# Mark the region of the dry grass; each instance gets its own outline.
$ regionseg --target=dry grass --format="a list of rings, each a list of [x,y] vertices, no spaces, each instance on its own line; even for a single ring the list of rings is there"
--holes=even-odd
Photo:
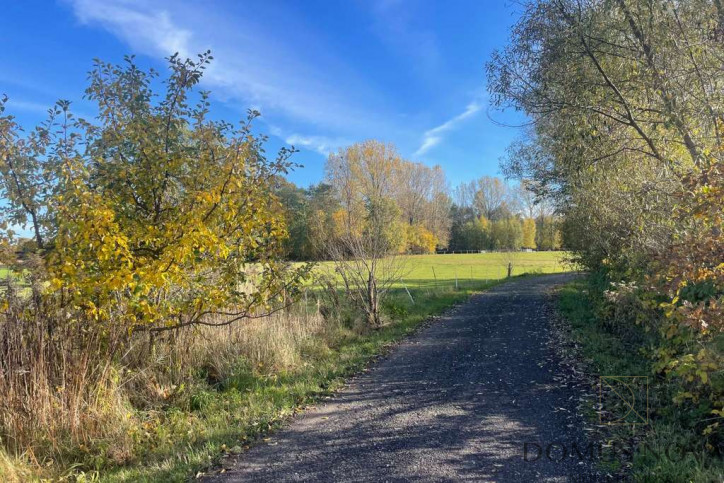
[[[212,386],[238,373],[240,364],[256,373],[272,373],[292,369],[304,363],[302,354],[331,327],[318,312],[308,314],[298,305],[291,310],[219,328],[205,326],[189,327],[166,333],[153,340],[146,334],[140,334],[133,339],[121,362],[125,375],[123,384],[136,407],[151,407],[165,403],[176,396],[181,385],[198,378],[200,373]]]
[[[0,395],[0,433],[5,449],[12,455],[20,455],[31,464],[40,467],[66,459],[69,448],[82,452],[91,446],[109,446],[120,452],[113,457],[121,462],[124,458],[123,453],[131,442],[123,440],[124,430],[131,423],[128,408],[121,396],[117,367],[112,363],[114,353],[122,342],[121,338],[104,335],[77,320],[65,321],[60,310],[37,302],[38,298],[11,297],[9,308],[0,315]]]
[[[139,441],[152,429],[149,415],[169,405],[189,405],[182,400],[192,397],[194,385],[213,386],[239,373],[240,367],[249,373],[274,373],[292,369],[304,363],[305,354],[321,340],[330,326],[316,310],[307,310],[299,305],[293,310],[220,328],[206,327],[188,327],[153,337],[144,332],[131,336],[93,327],[88,321],[66,320],[58,308],[38,305],[32,298],[10,296],[10,308],[0,314],[0,409],[0,441],[4,452],[0,454],[0,478],[4,481],[25,480],[27,471],[33,467],[35,476],[46,475],[54,478],[80,462],[79,469],[90,469],[127,463],[138,457]]]
[[[19,483],[28,481],[33,478],[33,469],[28,466],[22,459],[12,457],[0,448],[0,480],[9,483]]]

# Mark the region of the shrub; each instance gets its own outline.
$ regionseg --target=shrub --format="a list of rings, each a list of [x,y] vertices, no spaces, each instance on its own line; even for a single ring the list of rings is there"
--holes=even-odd
[[[434,234],[421,225],[408,225],[406,228],[406,252],[414,254],[425,254],[434,253],[437,245],[438,241]]]
[[[98,126],[72,116],[69,101],[59,102],[47,122],[27,137],[20,137],[12,116],[1,117],[0,190],[11,206],[0,217],[0,224],[27,223],[32,227],[47,283],[43,296],[59,299],[65,309],[81,314],[84,319],[104,326],[121,324],[129,330],[154,330],[203,323],[225,316],[224,324],[253,314],[273,301],[293,293],[303,269],[290,270],[274,261],[286,233],[278,201],[270,192],[271,177],[290,168],[292,151],[282,148],[276,161],[268,162],[264,156],[263,138],[252,135],[250,122],[259,114],[253,111],[238,129],[227,123],[208,119],[208,93],[194,90],[212,57],[207,51],[195,61],[169,58],[170,73],[158,103],[151,86],[156,73],[139,70],[130,57],[122,67],[96,61],[85,96],[98,104]]]

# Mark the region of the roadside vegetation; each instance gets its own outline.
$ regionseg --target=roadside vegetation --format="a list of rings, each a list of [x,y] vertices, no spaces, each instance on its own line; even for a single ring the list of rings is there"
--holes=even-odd
[[[103,392],[88,395],[83,388],[83,379],[59,389],[46,387],[47,406],[25,398],[26,407],[39,421],[20,419],[5,422],[4,430],[24,443],[21,447],[6,446],[0,453],[0,474],[5,481],[24,481],[37,478],[114,481],[181,481],[222,463],[226,457],[243,451],[253,442],[288,419],[293,414],[333,393],[344,381],[401,338],[417,329],[424,321],[477,292],[504,281],[505,272],[495,254],[426,256],[416,262],[418,284],[410,285],[408,293],[397,285],[381,305],[382,328],[371,330],[350,303],[335,306],[334,298],[343,300],[344,292],[340,290],[337,297],[319,288],[311,288],[299,302],[279,313],[222,328],[207,327],[178,329],[151,342],[144,335],[130,340],[127,354],[113,362],[108,379],[97,381],[85,379],[97,391],[100,382]],[[443,267],[439,260],[475,267],[475,277],[455,284],[452,278],[433,279],[432,266]],[[561,253],[551,253],[527,263],[520,273],[560,272],[567,269]],[[72,369],[82,362],[81,370],[91,369],[88,356],[68,351],[63,361],[65,378],[85,376],[83,372]],[[58,406],[65,398],[72,398],[77,406]],[[34,378],[49,376],[35,373]]]
[[[589,313],[572,295],[564,298],[585,348],[602,371],[639,371],[655,380],[655,421],[646,438],[655,445],[676,441],[679,451],[700,455],[715,468],[713,473],[691,461],[655,467],[656,481],[720,481],[724,441],[724,168],[723,115],[724,7],[720,1],[700,0],[677,2],[650,0],[533,0],[522,3],[522,15],[512,30],[509,46],[495,54],[488,65],[489,85],[495,105],[523,110],[532,121],[525,137],[513,145],[502,169],[554,204],[562,222],[563,244],[592,276],[586,299],[595,305]],[[640,457],[634,460],[634,474],[654,467],[650,461]]]
[[[291,313],[233,328],[223,334],[210,333],[211,338],[203,344],[198,359],[184,361],[188,366],[197,368],[197,375],[186,381],[185,396],[171,398],[145,425],[149,434],[145,442],[133,448],[139,454],[131,464],[102,471],[103,481],[182,481],[200,471],[212,470],[229,455],[242,452],[253,442],[286,421],[299,410],[321,401],[342,385],[347,377],[359,371],[393,344],[419,327],[430,317],[469,297],[475,291],[483,290],[503,280],[476,283],[465,289],[456,290],[452,287],[412,290],[415,304],[411,302],[406,292],[397,289],[386,298],[381,313],[383,323],[378,330],[367,330],[363,319],[356,317],[353,305],[346,307],[346,314],[338,318],[326,318],[310,305],[307,314],[302,304]]]
[[[649,421],[646,425],[600,425],[600,411],[607,410],[625,414],[626,410],[621,399],[616,397],[606,398],[602,407],[599,399],[586,408],[592,424],[598,428],[597,438],[607,441],[618,441],[619,447],[615,457],[601,457],[598,461],[604,471],[638,481],[671,481],[711,482],[724,480],[724,461],[718,453],[713,451],[712,440],[706,437],[712,432],[701,432],[712,420],[712,403],[704,399],[695,405],[686,405],[681,395],[688,390],[685,384],[672,382],[662,374],[651,357],[652,348],[662,345],[661,335],[640,325],[631,325],[624,320],[635,306],[624,306],[600,296],[609,286],[605,278],[591,276],[563,287],[559,292],[558,307],[570,331],[570,339],[583,357],[590,375],[648,376],[648,386],[633,384],[638,401],[646,402]]]

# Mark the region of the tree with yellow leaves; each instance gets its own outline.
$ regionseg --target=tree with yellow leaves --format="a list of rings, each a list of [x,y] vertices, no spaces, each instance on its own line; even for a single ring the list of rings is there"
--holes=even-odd
[[[402,161],[394,146],[371,140],[347,147],[329,157],[326,168],[328,180],[342,208],[334,214],[334,238],[327,243],[327,254],[334,262],[335,272],[342,278],[348,298],[365,314],[369,327],[379,328],[382,323],[380,316],[380,301],[402,274],[402,259],[396,256],[405,244],[405,228],[400,215],[400,210],[394,198],[397,180]]]
[[[406,252],[414,254],[426,254],[435,253],[435,249],[438,243],[438,241],[434,234],[425,228],[423,225],[406,225]]]
[[[275,260],[286,232],[278,201],[270,192],[270,178],[291,168],[291,150],[283,148],[275,161],[266,161],[263,148],[264,137],[253,136],[250,123],[259,114],[252,111],[239,127],[209,119],[209,93],[195,89],[212,57],[208,51],[194,61],[173,56],[168,59],[170,72],[160,96],[151,88],[157,73],[140,70],[129,56],[121,66],[96,61],[85,96],[98,104],[97,124],[72,117],[69,102],[59,102],[47,123],[23,138],[11,116],[4,116],[0,105],[0,193],[10,206],[0,214],[2,224],[28,224],[34,234],[47,277],[44,295],[60,301],[63,306],[101,324],[122,324],[130,330],[160,330],[194,324],[220,325],[273,310],[276,304],[293,293],[306,269],[292,270]]]
[[[523,238],[522,244],[523,248],[536,249],[536,224],[535,219],[531,218],[526,218],[522,220],[522,224]]]

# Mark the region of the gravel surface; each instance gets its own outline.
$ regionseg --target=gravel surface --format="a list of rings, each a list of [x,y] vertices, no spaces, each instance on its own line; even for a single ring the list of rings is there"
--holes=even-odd
[[[571,279],[572,275],[551,275],[519,279],[496,287],[447,312],[429,326],[403,342],[385,358],[354,379],[330,401],[300,415],[290,425],[233,460],[226,460],[224,469],[208,476],[206,481],[344,481],[367,482],[390,481],[595,481],[589,459],[576,457],[574,442],[583,454],[587,445],[575,407],[579,397],[576,390],[557,382],[565,369],[547,344],[552,307],[550,289]],[[569,455],[564,459],[560,446],[550,443],[563,443]],[[526,441],[529,449],[527,462],[523,456]]]

